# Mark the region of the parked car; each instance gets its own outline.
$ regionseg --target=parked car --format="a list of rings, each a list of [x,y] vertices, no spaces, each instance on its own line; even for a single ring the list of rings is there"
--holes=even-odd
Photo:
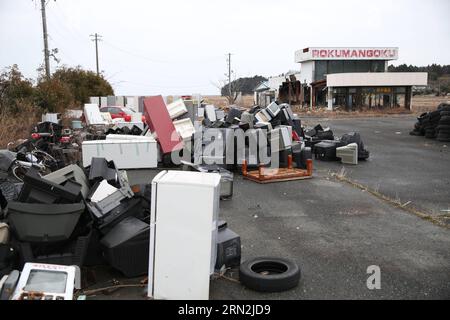
[[[109,112],[111,115],[112,119],[118,118],[122,118],[127,122],[131,121],[131,117],[135,112],[132,110],[126,107],[118,106],[107,106],[109,107],[104,107],[100,108],[100,112]],[[145,122],[145,118],[146,117],[142,116],[142,122],[146,123]]]

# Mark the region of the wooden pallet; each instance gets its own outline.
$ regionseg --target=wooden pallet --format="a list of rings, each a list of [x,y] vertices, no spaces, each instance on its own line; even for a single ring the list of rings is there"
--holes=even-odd
[[[242,167],[243,171],[243,178],[259,183],[263,184],[279,182],[309,179],[312,178],[312,160],[308,160],[306,170],[294,168],[292,168],[292,159],[289,154],[288,164],[288,168],[265,168],[260,164],[258,170],[247,171],[247,164],[245,160]]]

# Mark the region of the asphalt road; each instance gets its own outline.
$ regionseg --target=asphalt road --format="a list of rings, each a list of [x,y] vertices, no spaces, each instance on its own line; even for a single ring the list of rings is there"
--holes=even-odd
[[[337,136],[354,130],[360,133],[367,148],[372,153],[367,162],[362,162],[357,166],[343,165],[339,162],[315,162],[317,170],[339,172],[344,166],[347,177],[394,199],[398,199],[402,204],[410,202],[409,206],[415,207],[425,212],[436,216],[447,213],[450,208],[450,142],[441,142],[420,137],[409,135],[415,121],[414,116],[402,116],[375,118],[327,120],[310,118],[303,122],[313,125],[320,122],[324,126],[329,126]]]
[[[296,260],[303,272],[299,287],[286,292],[265,294],[246,289],[238,283],[223,278],[211,281],[210,299],[450,299],[450,230],[415,216],[347,183],[336,181],[329,174],[342,168],[343,164],[314,161],[315,177],[310,180],[296,181],[262,185],[245,180],[235,174],[234,195],[230,201],[221,201],[220,217],[228,222],[229,227],[241,236],[242,246],[242,260],[258,256],[288,257]],[[337,135],[352,131],[360,132],[367,147],[371,153],[370,159],[355,166],[345,165],[348,177],[368,186],[377,187],[381,193],[400,199],[403,204],[411,200],[413,205],[435,215],[450,207],[450,152],[446,144],[408,135],[415,119],[411,116],[340,120],[306,119],[307,123],[329,125]],[[381,290],[369,290],[366,285],[367,267],[375,264],[381,268]],[[144,299],[143,289],[123,289],[109,296],[96,296],[101,299]],[[129,172],[130,180],[145,180],[156,173]],[[118,274],[103,270],[101,278],[106,281],[112,274],[119,278]],[[231,270],[226,274],[230,278],[238,279],[237,270]],[[139,279],[128,279],[129,283]]]

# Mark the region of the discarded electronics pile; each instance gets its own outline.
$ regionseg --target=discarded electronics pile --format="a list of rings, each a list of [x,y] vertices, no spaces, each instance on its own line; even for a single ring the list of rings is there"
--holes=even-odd
[[[450,142],[450,103],[441,103],[437,108],[437,110],[432,111],[421,114],[417,119],[417,121],[414,126],[414,130],[410,132],[410,135],[420,136],[424,136],[429,139],[435,139],[439,141],[446,142]]]
[[[323,128],[320,124],[309,130],[303,127],[300,118],[293,113],[289,104],[278,104],[274,102],[265,108],[255,107],[247,111],[232,106],[227,114],[211,105],[205,107],[199,114],[204,114],[203,126],[209,128],[220,128],[220,130],[231,130],[241,129],[247,132],[252,131],[255,140],[259,138],[258,130],[267,130],[268,153],[278,153],[280,167],[288,167],[290,158],[296,168],[307,169],[307,161],[314,158],[318,160],[333,161],[341,159],[342,163],[357,164],[357,160],[365,160],[369,158],[369,151],[365,149],[363,141],[358,133],[352,132],[344,135],[340,138],[335,139],[333,132],[328,128]],[[248,166],[256,166],[260,163],[259,150],[254,150],[254,154],[247,144],[245,150],[245,159]],[[269,149],[274,138],[279,140],[278,149]],[[241,164],[243,159],[235,159],[237,164]]]
[[[16,178],[15,183],[2,179],[0,196],[3,219],[0,225],[0,276],[29,262],[45,264],[86,266],[108,264],[129,278],[149,274],[148,295],[158,299],[208,298],[210,274],[241,265],[241,237],[229,229],[226,222],[219,220],[219,201],[232,198],[233,192],[234,170],[240,170],[246,178],[261,183],[308,178],[312,176],[312,159],[333,160],[341,158],[343,163],[355,163],[359,159],[367,159],[369,155],[358,133],[349,133],[336,140],[331,130],[318,126],[306,131],[289,105],[273,103],[266,108],[254,107],[246,111],[232,105],[227,112],[210,105],[179,100],[167,104],[161,95],[143,99],[144,120],[141,113],[137,113],[132,121],[111,120],[108,115],[101,113],[98,104],[86,104],[84,108],[85,129],[74,120],[72,133],[49,120],[40,124],[38,143],[32,142],[24,156],[25,160],[38,155],[44,160],[57,161],[56,165],[44,165],[45,171],[34,165],[22,167],[20,178],[11,173],[11,168],[17,166],[18,153],[0,151],[0,170]],[[298,268],[288,286],[267,284],[263,289],[260,285],[264,281],[250,270],[245,271],[248,287],[268,291],[282,290],[295,286],[299,282],[300,272]],[[141,185],[130,185],[126,170],[164,168],[168,167],[179,169],[159,172],[153,180]],[[55,148],[79,150],[81,144],[82,161],[61,161],[61,156],[53,157]],[[215,139],[223,140],[222,149],[210,156],[203,152],[212,142],[208,137],[209,129],[218,133]],[[264,146],[270,163],[276,156],[280,168],[269,174],[263,169],[260,149]],[[233,161],[226,163],[230,139],[235,142],[237,129],[246,133],[244,145],[233,144]],[[296,262],[277,261],[277,268],[284,271],[286,263],[291,264]],[[275,265],[273,259],[257,262],[259,266]],[[173,160],[177,153],[183,159],[178,166]],[[202,133],[200,143],[196,143],[197,133]],[[64,131],[70,138],[61,141]],[[266,178],[273,174],[276,179]]]
[[[335,138],[333,132],[328,128],[324,129],[320,124],[309,130],[307,130],[305,134],[306,144],[312,148],[315,159],[325,161],[336,161],[341,160],[342,163],[349,164],[358,164],[358,160],[368,160],[370,153],[365,147],[359,133],[353,132],[348,133],[339,138]]]

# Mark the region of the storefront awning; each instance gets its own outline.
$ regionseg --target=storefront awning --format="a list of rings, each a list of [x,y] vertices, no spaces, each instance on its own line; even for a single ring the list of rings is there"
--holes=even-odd
[[[365,87],[388,86],[426,86],[428,83],[428,74],[425,72],[401,72],[397,73],[393,72],[375,72],[371,73],[350,73],[328,74],[327,77],[327,87],[359,87],[363,86]]]

